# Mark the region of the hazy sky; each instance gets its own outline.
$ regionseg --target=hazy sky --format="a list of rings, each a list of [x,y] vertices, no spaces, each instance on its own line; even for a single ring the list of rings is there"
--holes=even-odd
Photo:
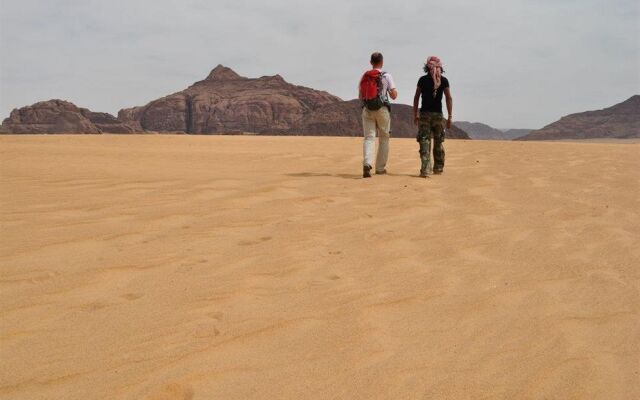
[[[539,128],[568,113],[607,107],[640,93],[640,2],[636,0],[440,0],[356,1],[334,0],[315,1],[285,0],[253,1],[231,0],[0,0],[0,118],[7,117],[11,109],[51,98],[62,98],[96,111],[116,112],[120,108],[146,104],[150,100],[178,91],[203,78],[219,63],[229,66],[242,75],[252,77],[279,73],[289,82],[325,90],[346,99],[354,98],[358,79],[367,66],[370,53],[377,49],[385,54],[385,69],[393,74],[400,93],[399,102],[410,104],[424,59],[432,54],[442,57],[454,96],[454,119],[484,122],[499,128]]]

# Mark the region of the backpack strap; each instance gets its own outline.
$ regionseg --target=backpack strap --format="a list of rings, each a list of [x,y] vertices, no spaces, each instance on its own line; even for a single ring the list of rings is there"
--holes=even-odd
[[[385,93],[384,95],[386,100],[384,103],[384,104],[388,109],[390,113],[391,110],[391,104],[390,102],[388,93]],[[387,72],[385,71],[381,71],[380,78],[381,80],[386,74],[387,76]]]

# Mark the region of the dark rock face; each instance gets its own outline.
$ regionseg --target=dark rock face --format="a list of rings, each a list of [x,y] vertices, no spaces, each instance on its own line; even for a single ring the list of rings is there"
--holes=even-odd
[[[640,138],[640,95],[634,95],[626,101],[605,109],[573,114],[563,117],[558,121],[515,140],[538,140],[571,139],[612,138]]]
[[[303,116],[303,117],[292,130],[290,134],[317,136],[362,136],[361,117],[362,110],[359,99],[350,101],[339,101],[316,109]]]
[[[119,120],[114,116],[108,113],[92,112],[87,109],[81,108],[82,114],[92,122],[101,133],[115,133],[124,134],[141,132],[144,130],[136,123],[125,123]]]
[[[118,115],[120,120],[128,122],[139,122],[143,129],[153,131],[182,131],[195,134],[208,134],[241,132],[272,133],[276,134],[291,131],[306,114],[318,108],[338,103],[340,99],[328,93],[290,84],[278,75],[251,79],[239,76],[230,69],[219,65],[209,75],[205,80],[197,82],[190,87],[182,91],[151,102],[144,106],[121,110]]]
[[[146,131],[179,131],[195,134],[204,134],[252,132],[262,134],[291,135],[309,135],[362,136],[361,119],[361,106],[358,100],[344,101],[328,93],[288,83],[279,75],[251,79],[240,76],[229,68],[219,65],[203,80],[182,91],[151,102],[144,106],[121,110],[117,115],[120,120],[131,123],[137,123]],[[392,109],[392,132],[395,137],[415,137],[416,128],[413,124],[411,107],[406,105],[394,105]],[[448,133],[450,138],[468,138],[467,134],[453,127]]]
[[[9,117],[5,119],[0,127],[0,133],[27,134],[46,134],[55,133],[78,134],[121,133],[131,133],[142,130],[136,128],[135,124],[123,123],[110,114],[92,112],[88,109],[80,108],[69,102],[61,100],[50,100],[33,104],[33,105],[13,110]]]
[[[0,131],[4,133],[26,134],[33,133],[37,134],[48,133],[82,133],[95,134],[100,133],[99,129],[85,116],[82,113],[81,109],[77,107],[72,103],[60,100],[49,100],[51,101],[38,102],[33,105],[13,110],[8,118],[3,121]]]

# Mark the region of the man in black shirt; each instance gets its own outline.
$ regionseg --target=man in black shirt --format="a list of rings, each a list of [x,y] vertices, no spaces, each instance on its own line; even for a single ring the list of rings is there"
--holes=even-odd
[[[434,174],[442,174],[444,166],[445,154],[443,145],[445,134],[445,128],[450,129],[452,121],[452,99],[448,78],[441,76],[443,70],[441,61],[438,57],[432,56],[427,59],[424,69],[427,74],[419,79],[414,99],[413,107],[415,124],[419,126],[417,140],[420,145],[420,154],[421,162],[420,177],[427,177],[430,163],[430,142],[433,137],[434,143],[433,151],[434,159]],[[442,112],[442,103],[443,93],[446,98],[448,117],[446,124]],[[418,115],[418,104],[421,96],[422,104]]]

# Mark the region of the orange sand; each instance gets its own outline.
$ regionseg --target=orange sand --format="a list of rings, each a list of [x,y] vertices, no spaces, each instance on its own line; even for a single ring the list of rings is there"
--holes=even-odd
[[[361,138],[210,137],[145,135],[139,136],[0,136],[0,399],[638,399],[640,393],[640,144],[447,141],[446,174],[425,180],[417,178],[417,144],[413,140],[392,139],[389,175],[360,180]]]

